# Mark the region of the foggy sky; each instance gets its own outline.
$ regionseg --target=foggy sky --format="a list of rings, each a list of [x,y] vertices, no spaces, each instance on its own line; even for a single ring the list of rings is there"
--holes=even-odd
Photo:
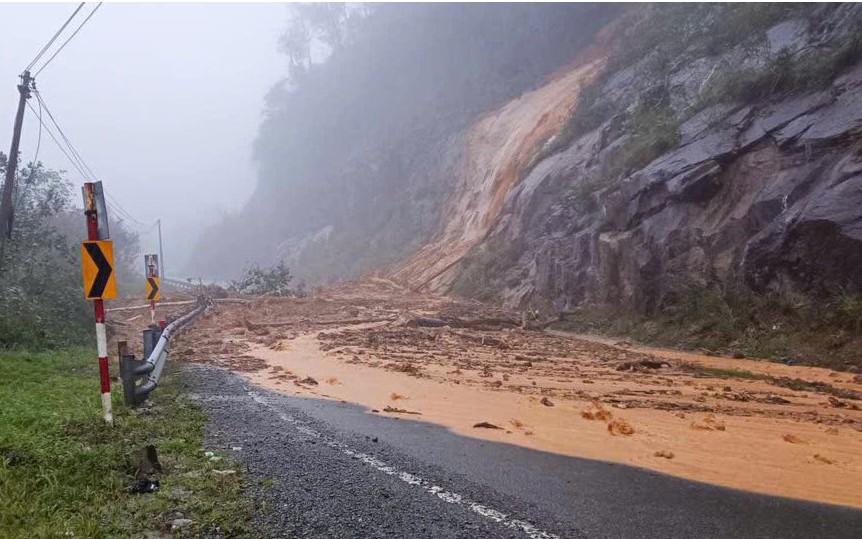
[[[140,232],[143,252],[156,252],[157,237],[151,223],[161,216],[165,244],[166,274],[177,278],[196,233],[225,212],[238,209],[252,192],[257,176],[250,156],[267,90],[285,74],[285,61],[277,52],[277,39],[286,22],[287,8],[281,4],[104,4],[71,42],[36,79],[37,87],[63,130],[109,192],[129,213],[149,226],[134,225]],[[18,4],[0,4],[0,150],[8,154],[17,99],[18,75],[72,12],[77,4]],[[79,187],[84,180],[44,132],[38,157],[49,168],[64,169],[74,185],[74,202],[80,206]],[[21,163],[33,159],[38,137],[38,119],[27,109],[21,146]],[[95,4],[88,3],[75,19],[80,22]],[[30,103],[38,110],[35,98]],[[74,21],[67,30],[78,26]]]

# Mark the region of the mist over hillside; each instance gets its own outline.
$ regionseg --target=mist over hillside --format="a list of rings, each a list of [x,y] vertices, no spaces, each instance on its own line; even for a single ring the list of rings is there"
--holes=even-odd
[[[259,167],[258,187],[245,210],[204,234],[193,257],[193,270],[219,278],[235,276],[249,262],[267,263],[285,257],[300,277],[314,284],[357,275],[398,260],[427,239],[437,221],[438,206],[448,190],[445,166],[459,159],[446,146],[477,118],[536,86],[568,62],[619,9],[612,6],[578,5],[448,5],[410,4],[315,10],[314,6],[297,7],[301,30],[290,24],[281,43],[289,66],[286,78],[271,91],[255,149]],[[325,237],[326,245],[310,252],[305,246]],[[326,58],[313,61],[313,51],[328,50]]]

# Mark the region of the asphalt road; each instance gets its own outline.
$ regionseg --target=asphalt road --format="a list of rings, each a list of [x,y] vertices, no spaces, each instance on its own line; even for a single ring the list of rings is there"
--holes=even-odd
[[[420,422],[378,416],[351,404],[281,395],[252,386],[240,377],[212,367],[185,364],[182,375],[190,397],[198,399],[210,418],[207,447],[232,452],[245,465],[249,496],[257,497],[265,508],[254,522],[264,537],[367,538],[389,537],[406,538],[815,538],[862,538],[862,511],[748,493],[680,479],[631,467],[563,456],[455,435],[443,428]]]

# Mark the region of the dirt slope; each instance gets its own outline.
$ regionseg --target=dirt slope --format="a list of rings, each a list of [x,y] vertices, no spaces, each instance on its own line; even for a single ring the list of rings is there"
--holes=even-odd
[[[433,241],[425,245],[413,256],[390,273],[394,280],[436,291],[448,290],[456,274],[453,268],[469,250],[485,237],[502,208],[507,195],[519,179],[519,173],[543,143],[560,130],[577,101],[581,88],[592,81],[604,65],[604,59],[590,50],[582,56],[583,60],[576,62],[540,88],[525,94],[479,120],[467,133],[467,161],[441,215],[442,230]]]

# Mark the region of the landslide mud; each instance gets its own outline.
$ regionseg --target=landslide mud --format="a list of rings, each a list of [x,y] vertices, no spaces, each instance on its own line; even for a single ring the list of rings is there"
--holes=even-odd
[[[822,369],[780,365],[763,361],[717,358],[653,349],[645,349],[520,328],[516,316],[475,303],[416,293],[385,280],[369,280],[324,290],[308,298],[265,299],[246,305],[218,305],[179,340],[173,355],[241,372],[255,383],[287,393],[343,400],[367,406],[372,413],[444,425],[461,434],[563,454],[639,466],[687,478],[769,494],[862,507],[862,378]],[[419,316],[439,317],[448,323],[442,327],[414,327]]]
[[[525,94],[479,120],[467,134],[467,162],[457,184],[446,205],[441,218],[442,225],[434,241],[425,245],[413,256],[390,272],[394,280],[428,288],[433,291],[446,291],[452,283],[456,275],[454,268],[470,249],[483,239],[503,207],[506,196],[518,182],[520,173],[548,139],[559,132],[577,103],[581,89],[595,78],[604,66],[604,58],[590,50],[568,68],[541,87]]]

